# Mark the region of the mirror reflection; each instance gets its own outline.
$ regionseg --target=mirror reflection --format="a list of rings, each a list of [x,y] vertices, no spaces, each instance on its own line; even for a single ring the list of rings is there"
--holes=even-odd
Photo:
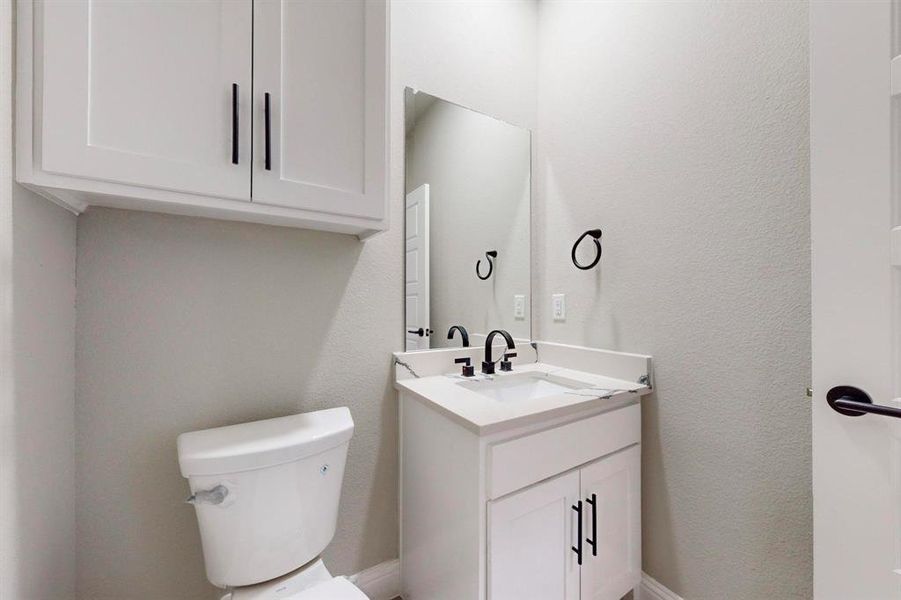
[[[405,316],[406,351],[484,343],[485,337],[492,329],[506,329],[514,338],[530,340],[530,193],[531,143],[529,131],[424,93],[406,90]]]

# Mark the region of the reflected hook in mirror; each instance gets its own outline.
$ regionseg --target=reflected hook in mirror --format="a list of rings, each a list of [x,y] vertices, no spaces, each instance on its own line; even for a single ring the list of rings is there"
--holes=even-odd
[[[498,254],[496,250],[491,250],[486,252],[486,259],[489,265],[488,272],[484,277],[481,273],[480,267],[481,259],[478,260],[476,266],[476,272],[479,279],[484,281],[490,278],[493,272],[494,263],[492,259],[496,259],[497,255]]]
[[[602,247],[600,241],[603,232],[599,229],[593,229],[585,232],[577,239],[572,248],[571,255],[572,261],[575,266],[582,270],[589,270],[596,266],[600,260],[602,255]],[[591,236],[595,245],[596,251],[596,256],[589,264],[583,265],[578,262],[576,255],[577,248],[583,239],[589,236]]]
[[[455,331],[459,331],[461,335],[462,339],[462,347],[470,347],[469,334],[465,327],[461,325],[454,325],[449,328],[447,335],[447,339],[449,340],[453,339]]]

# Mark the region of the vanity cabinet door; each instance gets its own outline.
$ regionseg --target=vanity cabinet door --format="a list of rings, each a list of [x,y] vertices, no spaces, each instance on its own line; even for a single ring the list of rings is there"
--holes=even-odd
[[[579,502],[579,473],[574,471],[489,503],[488,574],[489,600],[577,600],[579,596],[579,569],[576,553],[570,548],[577,544],[578,513],[571,507]]]
[[[387,136],[387,0],[254,0],[254,135],[253,202],[344,216],[383,220],[386,208]]]
[[[35,78],[40,78],[42,93],[36,96],[33,108],[34,160],[44,171],[81,178],[250,201],[250,122],[252,23],[252,0],[200,0],[189,2],[174,0],[79,0],[66,2],[35,1]]]
[[[640,445],[635,445],[611,456],[604,458],[581,469],[581,497],[583,501],[583,533],[585,537],[585,550],[581,575],[581,600],[619,600],[630,590],[639,586],[641,571],[640,495]],[[597,544],[594,550],[588,541],[593,541]]]

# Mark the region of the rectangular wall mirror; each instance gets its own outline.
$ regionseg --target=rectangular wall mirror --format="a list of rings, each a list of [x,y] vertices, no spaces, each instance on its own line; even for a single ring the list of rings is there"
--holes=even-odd
[[[407,351],[463,345],[464,329],[472,346],[482,342],[492,329],[505,329],[515,338],[531,340],[530,213],[531,153],[530,131],[408,87],[406,91],[405,133],[405,347]],[[448,333],[453,326],[459,326],[451,340]]]

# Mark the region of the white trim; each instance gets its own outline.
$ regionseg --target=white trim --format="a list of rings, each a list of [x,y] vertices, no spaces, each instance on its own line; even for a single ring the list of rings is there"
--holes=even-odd
[[[20,182],[21,185],[31,191],[77,216],[83,212],[88,208],[88,204],[82,200],[78,199],[76,195],[64,190],[57,189],[52,192],[50,190],[34,184],[24,182]]]
[[[682,598],[645,573],[643,571],[639,592],[638,600],[683,600]]]
[[[12,177],[13,149],[10,143],[12,132],[12,100],[11,93],[12,67],[11,55],[14,47],[7,33],[12,31],[13,13],[10,2],[2,2],[0,6],[0,57],[0,156],[0,511],[4,516],[0,521],[0,570],[3,574],[0,584],[0,597],[15,597],[22,582],[22,569],[17,568],[17,561],[27,558],[18,554],[17,541],[24,532],[20,530],[23,519],[19,514],[14,490],[19,484],[16,470],[21,467],[14,458],[16,451],[16,418],[14,402],[14,355],[12,338],[13,334],[13,272]]]
[[[400,562],[398,558],[378,564],[347,578],[355,585],[371,600],[392,600],[400,595],[401,590],[400,579]]]
[[[901,267],[901,226],[892,228],[891,233],[891,244],[892,264],[897,267]]]
[[[890,60],[891,95],[893,96],[901,94],[901,56],[897,56]]]
[[[347,578],[368,596],[370,600],[391,600],[401,595],[400,570],[400,563],[399,558],[379,564],[364,570]],[[683,598],[674,593],[649,575],[643,572],[636,600],[683,600]]]

